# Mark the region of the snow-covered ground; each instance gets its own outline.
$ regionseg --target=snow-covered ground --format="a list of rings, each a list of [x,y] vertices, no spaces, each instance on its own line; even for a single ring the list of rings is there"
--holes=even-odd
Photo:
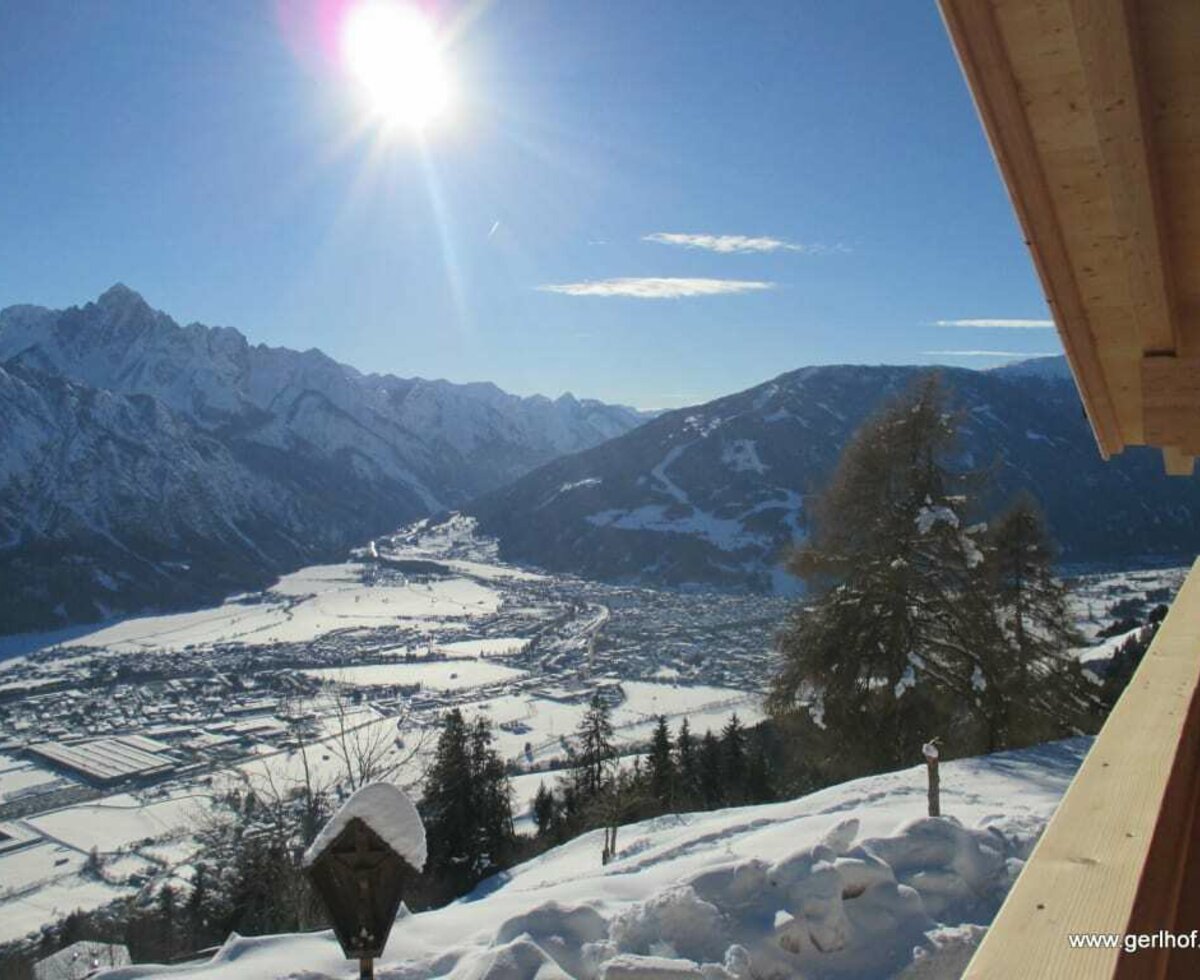
[[[0,753],[0,803],[18,798],[22,795],[60,783],[66,782],[48,770],[41,768],[26,760],[17,759],[5,754]]]
[[[437,651],[448,656],[500,656],[520,653],[528,646],[529,640],[521,637],[497,637],[493,638],[468,640],[438,644]]]
[[[115,900],[136,894],[143,883],[160,872],[169,876],[188,861],[198,849],[192,833],[209,811],[210,797],[181,790],[157,801],[126,794],[113,795],[94,802],[61,808],[0,827],[2,831],[21,833],[30,843],[0,853],[0,944],[14,941],[75,910],[94,910]],[[84,868],[93,849],[103,860],[102,874],[91,873]]]
[[[565,977],[653,980],[733,977],[876,978],[898,976],[920,959],[924,977],[956,977],[1030,851],[1088,748],[1089,740],[1077,739],[942,766],[943,819],[927,819],[923,766],[862,779],[783,803],[659,818],[620,829],[618,857],[605,867],[600,863],[601,831],[585,835],[482,884],[475,892],[443,909],[399,918],[376,974],[388,980],[447,977],[457,980],[547,980]],[[358,966],[344,960],[331,933],[231,939],[210,962],[169,967],[137,966],[108,973],[112,979],[165,975],[237,980],[284,977],[312,979],[354,977]]]
[[[130,795],[109,796],[98,803],[80,805],[44,814],[24,821],[47,838],[87,852],[94,848],[103,853],[112,853],[146,840],[158,839],[188,829],[207,808],[208,796],[179,796],[148,804]]]
[[[492,589],[473,579],[456,577],[433,581],[363,586],[363,565],[352,562],[335,565],[313,566],[283,577],[264,596],[236,597],[214,608],[190,612],[128,619],[70,638],[71,645],[114,653],[149,651],[178,652],[190,647],[236,642],[250,647],[283,642],[302,642],[335,631],[401,623],[477,617],[496,612],[501,597]]]

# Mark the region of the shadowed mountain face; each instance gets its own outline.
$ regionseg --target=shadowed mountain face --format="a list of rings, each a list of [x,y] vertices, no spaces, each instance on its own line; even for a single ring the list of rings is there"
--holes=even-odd
[[[115,286],[93,303],[59,312],[25,305],[0,311],[0,632],[48,626],[154,605],[197,602],[263,583],[281,571],[331,555],[376,534],[497,487],[560,455],[594,446],[641,423],[645,417],[632,409],[572,398],[518,398],[495,387],[362,374],[319,353],[251,345],[236,329],[177,324],[126,287]]]
[[[797,584],[778,568],[782,553],[807,530],[806,497],[822,488],[852,432],[887,399],[907,389],[922,369],[901,367],[834,366],[801,369],[746,391],[693,408],[671,412],[601,446],[557,460],[467,506],[485,531],[499,536],[503,558],[610,580],[753,590],[785,590]],[[991,372],[945,369],[941,372],[963,421],[958,451],[962,467],[986,467],[995,475],[995,492],[983,509],[994,508],[1023,487],[1040,499],[1066,561],[1123,561],[1140,555],[1193,554],[1200,549],[1200,486],[1195,479],[1166,478],[1158,452],[1132,449],[1107,464],[1100,459],[1075,389],[1060,358]]]

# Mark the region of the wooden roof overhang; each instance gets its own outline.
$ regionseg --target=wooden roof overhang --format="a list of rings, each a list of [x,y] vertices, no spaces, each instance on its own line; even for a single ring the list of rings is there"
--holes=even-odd
[[[1133,444],[1161,447],[1169,473],[1189,474],[1200,451],[1200,0],[939,0],[940,7],[1024,232],[1102,455],[1106,458]]]

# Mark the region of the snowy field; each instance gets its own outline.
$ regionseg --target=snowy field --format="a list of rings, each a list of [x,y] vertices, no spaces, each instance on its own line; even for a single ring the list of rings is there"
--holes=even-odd
[[[131,618],[87,632],[70,634],[70,646],[117,653],[149,651],[167,652],[232,643],[253,646],[305,641],[331,632],[416,622],[428,625],[432,633],[445,623],[495,613],[500,603],[500,594],[480,582],[463,576],[425,582],[371,585],[363,582],[364,565],[354,562],[307,568],[282,578],[263,595],[234,597],[218,607],[191,612]],[[60,634],[47,634],[46,652],[63,643]],[[37,647],[30,635],[15,638],[24,648]]]
[[[36,790],[41,790],[60,785],[69,785],[69,780],[63,778],[47,769],[28,760],[18,759],[6,754],[0,753],[0,803],[17,799]]]
[[[718,732],[735,712],[746,725],[754,725],[764,717],[759,695],[729,689],[626,681],[621,686],[626,696],[611,712],[615,743],[619,745],[648,741],[660,715],[665,715],[674,733],[685,716],[693,732],[701,736],[708,727]],[[532,762],[563,755],[561,739],[574,733],[588,708],[586,702],[567,703],[531,695],[527,696],[509,696],[462,705],[465,714],[486,713],[496,727],[496,745],[505,758],[519,758],[527,741],[532,747]]]
[[[209,797],[200,795],[182,795],[149,802],[124,793],[93,803],[71,806],[19,821],[15,826],[36,843],[0,853],[0,944],[15,940],[72,911],[94,909],[136,893],[141,882],[159,870],[169,871],[187,861],[197,850],[190,835],[208,809]],[[93,849],[104,858],[102,875],[88,873],[84,868]]]
[[[955,977],[990,921],[1089,746],[1080,739],[948,764],[942,767],[943,820],[927,819],[923,766],[859,780],[784,803],[660,818],[621,828],[616,861],[600,865],[601,830],[585,835],[482,884],[474,893],[442,909],[398,919],[376,975],[385,980],[450,977],[466,980],[566,977],[653,980],[770,977],[873,979],[900,975],[919,959],[925,977]],[[357,974],[328,931],[302,935],[231,939],[210,962],[169,967],[135,966],[106,974],[113,979],[166,975],[242,980],[279,977],[350,978]]]
[[[437,651],[448,656],[502,656],[518,654],[524,651],[529,643],[529,639],[518,637],[496,637],[491,638],[468,640],[438,644]]]
[[[107,904],[118,898],[132,894],[134,890],[99,880],[84,873],[87,854],[67,844],[51,840],[45,840],[0,855],[0,944],[15,940],[76,909],[90,910]]]
[[[355,731],[359,743],[384,742],[399,734],[406,744],[390,749],[387,757],[407,760],[394,779],[407,787],[417,787],[429,763],[436,740],[436,728],[407,724],[398,730],[395,718],[363,707],[345,715],[344,719],[327,715],[323,720],[323,741],[306,748],[307,759],[296,749],[266,751],[229,771],[217,774],[215,785],[228,790],[246,780],[253,786],[290,788],[304,785],[306,764],[312,779],[320,785],[332,785],[343,776],[344,766],[335,746],[339,726]],[[728,689],[624,681],[625,700],[611,711],[615,745],[625,750],[648,741],[661,714],[666,716],[674,734],[685,716],[698,737],[711,727],[717,733],[735,712],[746,725],[754,725],[764,717],[760,696]],[[564,757],[563,738],[573,736],[587,708],[586,702],[565,703],[526,693],[505,693],[486,699],[465,701],[457,705],[469,721],[482,714],[492,721],[496,748],[503,758],[527,766],[543,766],[550,760]],[[540,771],[529,777],[517,777],[517,792],[514,798],[518,811],[528,802],[519,791],[522,778],[545,779],[552,785],[557,773]]]
[[[146,803],[130,795],[109,796],[99,803],[78,805],[28,819],[23,822],[49,838],[86,853],[95,848],[102,853],[110,853],[132,847],[142,842],[160,839],[189,830],[207,808],[208,797],[197,795],[180,796],[157,802]]]
[[[43,924],[54,921],[77,910],[93,910],[132,894],[133,890],[90,879],[78,874],[73,874],[54,881],[19,902],[8,902],[3,905],[3,916],[0,920],[0,942],[15,940],[31,932],[37,932]]]
[[[326,668],[304,671],[309,676],[355,686],[414,685],[437,690],[458,690],[516,681],[526,676],[523,671],[485,662],[459,661],[443,661],[427,663],[402,663]]]

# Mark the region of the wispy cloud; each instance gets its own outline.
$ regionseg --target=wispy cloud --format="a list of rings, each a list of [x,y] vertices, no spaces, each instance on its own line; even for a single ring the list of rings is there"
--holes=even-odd
[[[724,235],[657,232],[643,236],[644,241],[695,249],[700,249],[723,254],[748,253],[765,253],[783,250],[815,254],[831,252],[846,252],[850,250],[842,245],[801,244],[764,236]]]
[[[936,320],[934,326],[945,327],[1031,329],[1045,329],[1054,327],[1054,321],[1041,319],[978,318],[973,319]]]
[[[773,289],[774,282],[703,278],[632,277],[558,284],[549,284],[536,287],[541,291],[575,296],[624,297],[643,299],[668,299],[741,293]]]
[[[1017,351],[985,350],[928,350],[920,352],[924,356],[960,357],[1025,358],[1032,358],[1056,356],[1056,352]]]

